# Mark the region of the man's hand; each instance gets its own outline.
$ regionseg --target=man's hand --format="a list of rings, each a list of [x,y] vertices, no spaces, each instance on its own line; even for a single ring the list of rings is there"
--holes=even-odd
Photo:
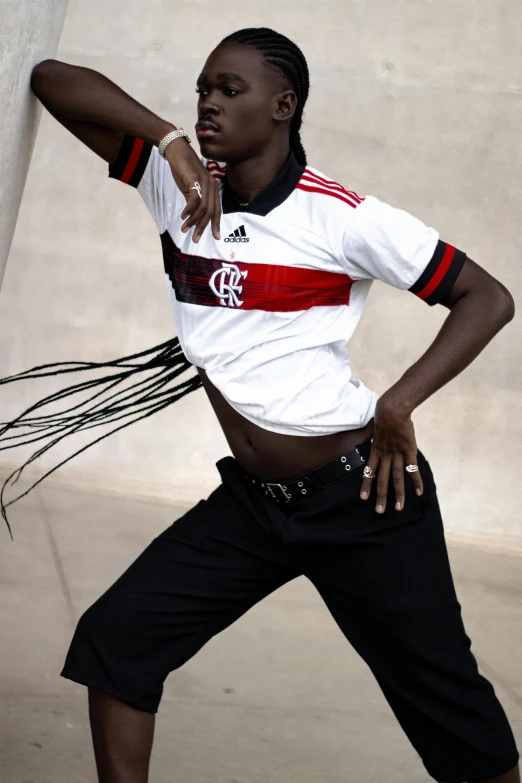
[[[400,410],[398,405],[394,403],[392,398],[387,398],[385,393],[378,401],[375,414],[375,424],[372,448],[367,464],[375,475],[375,478],[363,478],[360,496],[365,501],[369,496],[373,481],[377,483],[376,512],[383,513],[386,507],[390,473],[392,474],[395,491],[395,510],[403,510],[405,495],[405,465],[417,464],[417,447],[414,429],[410,414]],[[423,489],[422,479],[419,471],[408,474],[408,480],[413,480],[418,495],[422,495]]]
[[[166,158],[170,166],[175,182],[187,200],[186,206],[181,214],[181,218],[185,221],[181,230],[186,233],[191,227],[195,226],[192,241],[197,243],[207,225],[211,222],[214,239],[220,240],[220,226],[221,208],[218,182],[213,178],[204,166],[195,151],[184,139],[180,138],[175,140],[168,145],[166,151]],[[200,185],[201,199],[195,185],[196,181]]]

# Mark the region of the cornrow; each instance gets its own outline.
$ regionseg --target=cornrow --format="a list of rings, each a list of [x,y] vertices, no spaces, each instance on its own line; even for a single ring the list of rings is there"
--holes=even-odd
[[[304,107],[308,97],[310,84],[308,67],[305,56],[299,47],[287,37],[269,28],[246,28],[235,32],[223,39],[221,44],[235,43],[256,48],[262,53],[267,63],[278,72],[282,74],[296,94],[297,104],[290,131],[290,146],[297,163],[301,165],[307,165],[306,154],[301,141],[300,132]]]
[[[4,483],[0,492],[0,511],[13,538],[6,511],[7,507],[26,495],[47,477],[72,458],[113,433],[161,410],[202,385],[198,375],[193,375],[178,383],[173,382],[192,366],[182,352],[178,339],[174,338],[153,348],[125,357],[101,363],[85,362],[67,362],[42,365],[0,380],[0,385],[51,376],[60,376],[88,371],[87,379],[50,394],[34,404],[10,422],[0,424],[0,451],[41,441],[45,442],[21,467],[12,472]],[[4,502],[5,491],[10,483],[15,484],[29,465],[66,437],[93,428],[112,424],[116,425],[54,466],[26,490],[8,502]],[[62,411],[52,412],[54,403],[72,397],[74,404]],[[100,370],[110,370],[101,375]],[[86,397],[85,392],[93,392]]]

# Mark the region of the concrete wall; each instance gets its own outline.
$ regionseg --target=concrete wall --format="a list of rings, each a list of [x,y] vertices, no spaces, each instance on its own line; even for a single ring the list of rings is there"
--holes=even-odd
[[[229,32],[244,26],[272,26],[299,42],[309,61],[313,85],[302,132],[310,163],[359,192],[374,194],[421,217],[506,284],[518,300],[522,277],[520,231],[522,165],[519,153],[522,110],[521,4],[516,0],[416,0],[301,1],[248,3],[224,0],[216,7],[210,0],[135,2],[126,3],[71,0],[60,48],[61,59],[99,69],[160,114],[189,129],[195,123],[195,79],[208,52]],[[43,118],[0,302],[0,343],[2,375],[47,361],[114,358],[168,339],[173,333],[163,278],[159,242],[152,222],[136,193],[106,178],[105,166],[48,117]],[[419,443],[435,471],[447,528],[465,533],[522,537],[518,497],[520,456],[522,451],[520,404],[520,326],[516,319],[459,378],[427,402],[415,415]],[[59,471],[63,480],[133,493],[152,493],[165,498],[197,499],[218,481],[213,463],[228,450],[201,390],[171,408],[92,449]],[[429,308],[414,297],[376,283],[351,351],[355,374],[382,393],[427,347],[447,314],[443,308]],[[28,383],[1,393],[4,413],[14,413],[52,385]]]
[[[0,8],[0,104],[2,115],[0,138],[0,284],[2,280],[15,227],[17,215],[38,125],[40,112],[37,103],[27,90],[27,82],[33,65],[46,57],[54,56],[62,28],[68,0],[2,0]]]

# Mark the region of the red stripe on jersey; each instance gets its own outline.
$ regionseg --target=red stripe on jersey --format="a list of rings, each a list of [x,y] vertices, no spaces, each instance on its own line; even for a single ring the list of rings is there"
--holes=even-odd
[[[341,185],[337,184],[332,184],[330,185],[309,174],[305,172],[302,176],[300,181],[303,182],[304,181],[331,190],[347,193],[347,192]]]
[[[142,139],[136,138],[126,166],[121,176],[120,181],[124,183],[128,184],[134,172],[144,145],[144,141]]]
[[[353,208],[357,208],[358,204],[343,193],[332,190],[328,190],[323,187],[316,187],[309,185],[298,183],[295,189],[300,189],[304,191],[318,193],[339,199]]]
[[[417,295],[420,299],[425,299],[433,293],[444,277],[450,266],[456,252],[456,248],[448,244],[442,259],[432,278],[429,282]]]
[[[346,191],[350,197],[354,199],[358,204],[361,204],[365,199],[364,197],[360,197],[356,192],[352,191]]]
[[[185,254],[175,244],[166,231],[161,237],[162,241],[165,269],[172,283],[177,301],[206,306],[224,306],[239,310],[261,310],[267,312],[290,312],[307,310],[314,306],[331,306],[348,305],[353,282],[346,274],[273,264],[258,264],[239,261],[230,262],[225,259],[215,259]]]
[[[312,182],[328,189],[338,190],[349,196],[353,200],[357,203],[362,203],[363,199],[359,195],[353,191],[349,191],[339,183],[326,179],[313,172],[308,169],[306,169],[302,176],[301,180]]]
[[[247,276],[243,282],[241,298],[243,304],[240,309],[254,309],[272,312],[288,312],[306,310],[316,306],[329,306],[348,305],[353,281],[346,274],[269,264],[247,264],[240,261],[237,265],[241,272],[247,270]]]
[[[208,169],[215,169],[219,171],[224,173],[226,170],[226,165],[221,167],[216,161],[208,161],[207,166]]]
[[[341,191],[347,194],[350,192],[345,188],[340,183],[328,180],[314,173],[308,169],[306,169],[301,178],[322,186],[328,189],[332,189]]]

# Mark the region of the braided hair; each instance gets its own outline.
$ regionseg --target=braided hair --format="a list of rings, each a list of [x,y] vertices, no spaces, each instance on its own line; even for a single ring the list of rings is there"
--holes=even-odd
[[[46,377],[79,378],[81,379],[40,399],[9,422],[0,422],[0,452],[30,444],[40,443],[37,450],[18,468],[9,475],[0,490],[0,512],[13,538],[6,511],[7,507],[26,495],[47,477],[75,456],[114,433],[167,407],[179,399],[202,386],[199,375],[185,373],[193,368],[181,350],[178,338],[173,338],[165,343],[132,355],[103,362],[63,362],[41,365],[12,376],[0,379],[0,386]],[[8,487],[17,483],[27,467],[65,438],[74,437],[87,430],[93,430],[96,436],[96,428],[102,428],[100,434],[49,469],[28,488],[9,501],[4,498]],[[56,403],[66,400],[66,406],[63,410],[56,409]]]
[[[300,48],[291,40],[285,36],[269,28],[247,28],[239,30],[224,38],[220,44],[235,43],[256,48],[262,53],[268,65],[277,71],[284,77],[296,94],[297,100],[297,107],[293,117],[290,132],[290,146],[297,163],[301,165],[307,165],[306,154],[301,141],[300,132],[304,107],[308,97],[310,84],[308,66],[304,55]]]

